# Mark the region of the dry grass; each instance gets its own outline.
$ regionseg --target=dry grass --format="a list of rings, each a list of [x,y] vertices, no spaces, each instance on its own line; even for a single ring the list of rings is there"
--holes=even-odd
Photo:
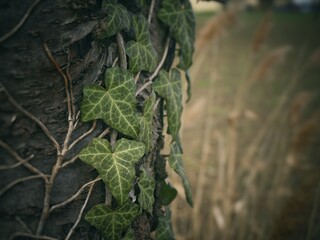
[[[193,210],[188,210],[179,181],[173,178],[174,184],[181,193],[173,204],[173,220],[177,239],[253,240],[274,239],[295,239],[293,238],[276,238],[281,232],[277,224],[288,202],[295,197],[294,179],[300,174],[310,152],[314,151],[319,133],[319,109],[314,108],[314,101],[320,93],[315,91],[301,89],[301,83],[310,66],[316,62],[317,50],[312,53],[309,61],[305,60],[307,55],[304,46],[297,49],[287,44],[269,48],[268,43],[270,36],[270,28],[273,16],[269,13],[262,18],[249,42],[251,42],[246,54],[248,56],[243,67],[238,69],[236,85],[225,79],[226,74],[234,70],[227,71],[222,51],[227,52],[228,46],[224,45],[225,39],[239,28],[230,31],[228,22],[236,23],[237,13],[233,11],[231,21],[227,20],[227,15],[210,19],[201,32],[197,45],[201,49],[196,58],[195,65],[191,72],[193,79],[205,78],[205,82],[194,85],[194,99],[186,108],[183,123],[183,140],[185,152],[186,165],[194,192],[195,205]],[[309,214],[304,217],[308,230],[304,234],[304,238],[312,239],[313,234],[317,231],[316,224],[319,211],[316,194],[305,200],[313,206]],[[281,86],[270,96],[267,88],[273,89],[277,84]],[[289,60],[291,65],[286,73],[280,73]],[[314,170],[309,170],[312,177],[320,167],[317,163]],[[277,82],[279,77],[286,78],[284,85]],[[309,187],[317,188],[316,182]],[[296,59],[290,59],[294,53]]]

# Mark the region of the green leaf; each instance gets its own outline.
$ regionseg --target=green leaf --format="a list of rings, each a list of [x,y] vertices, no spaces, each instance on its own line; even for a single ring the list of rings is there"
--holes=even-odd
[[[154,198],[155,181],[153,177],[143,168],[141,168],[140,181],[139,179],[138,185],[140,189],[140,192],[138,200],[141,207],[152,215],[153,210]]]
[[[182,106],[182,100],[181,85],[180,72],[176,69],[172,69],[170,78],[168,73],[165,70],[161,70],[153,85],[154,90],[162,97],[166,100],[168,120],[168,133],[172,135],[173,140],[177,140],[179,131],[181,125],[180,121],[183,107]]]
[[[129,41],[126,45],[126,53],[129,57],[129,67],[132,72],[136,73],[143,70],[151,72],[156,68],[157,60],[157,54],[152,45],[149,30],[149,25],[146,19],[141,15],[133,16],[132,19],[133,29],[134,29],[136,41]]]
[[[123,240],[135,240],[134,234],[134,230],[131,228],[130,227],[126,234],[122,239]]]
[[[185,1],[177,0],[164,0],[162,6],[157,15],[160,20],[167,25],[168,25],[175,39],[178,43],[180,47],[180,62],[178,67],[184,70],[186,70],[191,66],[192,62],[192,56],[194,52],[195,28],[195,19],[191,5],[189,0],[183,0]]]
[[[130,25],[130,14],[124,6],[120,4],[116,4],[117,1],[112,0],[114,1],[109,0],[104,2],[103,7],[106,11],[108,17],[101,22],[100,22],[98,26],[95,30],[94,32],[95,38],[100,39],[102,39],[110,37],[114,35],[118,32],[122,30],[127,28],[128,29]]]
[[[80,152],[79,157],[81,160],[97,169],[98,173],[109,189],[119,205],[122,205],[127,202],[129,193],[131,189],[135,174],[135,165],[145,152],[145,147],[143,143],[138,142],[125,139],[124,138],[116,142],[114,151],[112,151],[110,144],[106,139],[95,138],[89,145]]]
[[[140,120],[140,131],[139,140],[145,144],[146,146],[146,152],[149,152],[151,147],[152,139],[152,129],[153,113],[153,109],[155,101],[155,94],[153,93],[148,100],[146,100],[144,104],[143,115]]]
[[[168,205],[174,200],[177,195],[177,190],[173,187],[172,187],[170,183],[162,182],[161,185],[159,196],[160,203],[163,205]]]
[[[84,95],[81,110],[81,120],[85,122],[96,119],[102,119],[107,124],[113,128],[124,134],[134,138],[138,136],[140,125],[136,110],[136,105],[135,92],[136,88],[132,74],[128,71],[117,67],[107,69],[105,76],[105,81],[106,89],[98,85],[90,85],[84,87]]]
[[[138,214],[139,210],[139,206],[135,204],[127,203],[121,206],[114,210],[109,207],[103,204],[95,205],[86,215],[84,219],[101,231],[105,239],[116,240],[121,239],[122,232],[126,230],[130,225],[134,219]]]
[[[136,5],[140,8],[141,8],[145,7],[146,3],[146,0],[135,0]]]
[[[160,217],[159,218],[158,226],[157,226],[155,239],[158,240],[174,240],[174,236],[172,224],[171,219],[171,212],[168,206],[167,208],[166,206],[164,215]]]
[[[170,144],[170,152],[169,163],[171,168],[181,177],[184,188],[187,201],[192,208],[193,205],[192,194],[190,184],[187,177],[183,166],[182,155],[181,149],[178,142],[174,142]]]

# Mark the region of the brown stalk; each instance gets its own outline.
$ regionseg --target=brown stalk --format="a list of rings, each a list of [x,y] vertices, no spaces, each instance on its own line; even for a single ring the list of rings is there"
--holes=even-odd
[[[253,53],[257,53],[261,48],[266,40],[269,33],[271,29],[271,24],[272,12],[270,11],[266,13],[259,25],[254,35],[252,45],[252,49]]]
[[[41,0],[35,0],[32,4],[27,10],[27,11],[23,16],[17,25],[11,30],[7,33],[1,37],[0,38],[0,43],[1,43],[5,41],[15,34],[23,25],[26,22],[34,8],[35,8],[40,1]]]

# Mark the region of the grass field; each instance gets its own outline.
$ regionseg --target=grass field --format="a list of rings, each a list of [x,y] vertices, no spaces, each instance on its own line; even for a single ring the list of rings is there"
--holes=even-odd
[[[179,179],[173,174],[172,178],[179,193],[178,198],[172,203],[174,228],[178,239],[251,240],[265,239],[280,240],[320,239],[320,82],[320,16],[315,14],[244,12],[229,12],[218,14],[197,14],[197,46],[194,64],[191,70],[193,82],[193,99],[185,106],[183,118],[183,138],[185,166],[191,182],[195,203],[194,209],[188,208]]]

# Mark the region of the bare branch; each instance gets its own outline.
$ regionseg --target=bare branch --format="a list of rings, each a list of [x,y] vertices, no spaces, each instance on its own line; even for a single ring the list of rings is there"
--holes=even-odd
[[[1,37],[0,38],[0,43],[4,42],[5,41],[15,34],[23,25],[29,17],[32,11],[35,7],[40,1],[41,0],[35,0],[31,6],[27,9],[27,11],[17,25],[11,30],[7,33]]]
[[[73,233],[80,221],[82,217],[83,213],[84,210],[87,204],[92,192],[94,186],[94,182],[90,187],[85,201],[81,209],[77,219],[76,220],[75,224],[73,226],[70,230],[68,234],[65,239],[65,240],[69,240]]]
[[[46,182],[47,180],[47,179],[46,175],[29,163],[24,159],[20,157],[18,153],[13,150],[10,146],[1,140],[0,141],[0,146],[5,149],[8,153],[16,159],[20,165],[22,165],[21,164],[31,172],[42,177]],[[31,155],[32,157],[34,156],[32,155]]]
[[[68,161],[64,162],[61,166],[61,168],[63,168],[75,162],[79,157],[78,153],[77,155],[73,157],[73,158]]]
[[[125,48],[124,41],[122,36],[120,32],[119,31],[116,35],[117,37],[117,41],[119,53],[120,61],[120,67],[124,69],[127,69],[127,62]]]
[[[80,136],[73,142],[72,142],[68,148],[68,151],[73,148],[76,144],[89,135],[95,130],[96,126],[96,120],[94,120],[91,128],[86,132]]]
[[[14,233],[10,238],[10,240],[14,240],[17,237],[25,237],[38,240],[57,240],[59,239],[47,236],[38,236],[33,234],[20,232],[16,232],[18,233]]]
[[[21,165],[27,162],[32,159],[33,159],[34,155],[33,154],[31,155],[27,158],[20,162],[18,162],[14,164],[6,166],[0,166],[0,170],[6,170],[13,169],[20,166]]]
[[[43,176],[39,175],[32,175],[34,176],[22,177],[24,178],[17,179],[14,181],[10,183],[1,190],[0,191],[0,196],[1,196],[13,187],[18,184],[22,182],[24,182],[30,180],[39,178],[43,178]]]
[[[97,137],[102,138],[109,133],[110,129],[111,128],[107,128]]]
[[[51,207],[49,211],[50,213],[56,209],[60,208],[65,206],[76,199],[81,194],[85,188],[92,185],[101,180],[101,178],[100,177],[96,178],[96,179],[85,184],[72,196],[66,200],[62,202]]]
[[[17,216],[16,218],[15,216],[15,220],[29,233],[32,234],[32,232],[26,224],[21,218]]]
[[[47,44],[44,41],[43,45],[47,55],[52,64],[54,65],[56,69],[60,74],[63,77],[65,86],[65,92],[67,97],[68,115],[68,121],[70,121],[74,120],[73,112],[73,108],[71,103],[71,99],[69,87],[69,83],[70,81],[66,75],[62,70],[60,66],[54,58]]]
[[[57,152],[60,152],[60,146],[59,144],[52,135],[46,126],[37,118],[32,114],[26,110],[20,105],[19,105],[8,91],[2,83],[0,83],[0,85],[2,88],[0,91],[3,90],[8,99],[10,103],[22,113],[36,123],[43,131],[46,135],[51,141],[57,150]]]
[[[155,4],[155,0],[152,0],[151,3],[148,16],[148,20],[149,26],[151,23],[152,17],[154,9]]]

